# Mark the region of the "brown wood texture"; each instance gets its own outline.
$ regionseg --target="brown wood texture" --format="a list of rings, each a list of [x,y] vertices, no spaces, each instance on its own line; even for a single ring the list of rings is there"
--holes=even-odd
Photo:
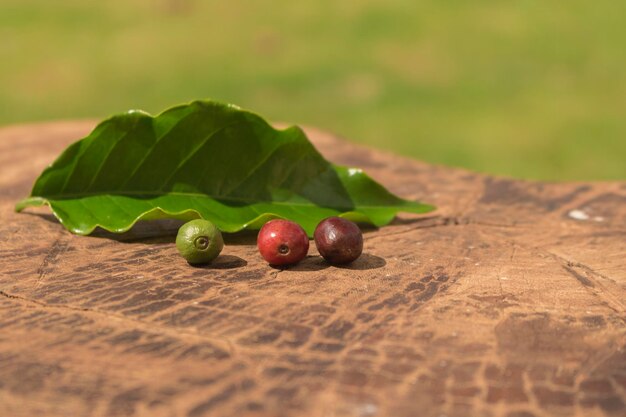
[[[351,144],[310,128],[310,138],[330,161],[361,167],[397,194],[437,204],[440,211],[427,216],[402,215],[389,226],[365,234],[365,255],[350,267],[328,267],[314,251],[298,266],[280,271],[267,266],[257,253],[253,235],[230,237],[221,257],[211,267],[191,268],[175,251],[172,223],[144,224],[121,236],[102,233],[87,238],[70,234],[44,209],[16,215],[12,205],[28,193],[37,175],[69,143],[85,135],[95,124],[91,122],[65,122],[0,128],[0,416],[191,416],[286,416],[327,417],[500,416],[626,416],[626,183],[548,183],[517,181],[426,164]]]

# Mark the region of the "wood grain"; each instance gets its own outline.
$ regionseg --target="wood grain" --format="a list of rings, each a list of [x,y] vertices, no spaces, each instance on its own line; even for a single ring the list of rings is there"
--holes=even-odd
[[[186,264],[173,245],[177,222],[144,223],[121,237],[103,233],[88,237],[72,236],[44,209],[15,214],[12,205],[28,193],[36,176],[67,144],[85,135],[95,125],[88,120],[0,128],[0,416],[17,416],[292,416],[323,417],[502,416],[626,416],[626,183],[538,183],[491,177],[458,169],[430,165],[357,146],[320,131],[307,129],[314,144],[333,162],[361,167],[397,194],[437,204],[440,211],[427,217],[401,216],[390,226],[366,232],[364,256],[349,268],[329,267],[313,251],[301,265],[282,271],[268,267],[256,252],[253,235],[230,236],[223,254],[214,265],[197,269]]]

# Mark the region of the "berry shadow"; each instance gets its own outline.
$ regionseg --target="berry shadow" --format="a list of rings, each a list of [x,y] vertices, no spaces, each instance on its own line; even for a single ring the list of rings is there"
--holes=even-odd
[[[371,270],[381,268],[386,265],[386,261],[381,257],[365,253],[363,253],[358,259],[349,264],[341,265],[332,265],[319,255],[310,255],[308,256],[298,264],[284,267],[278,267],[274,266],[273,268],[280,270],[287,270],[303,272],[307,272],[318,271],[333,267],[342,269],[353,270]]]
[[[282,270],[286,269],[294,271],[307,272],[315,271],[319,271],[330,267],[331,265],[326,262],[321,256],[308,255],[301,261],[297,264],[285,267],[273,267],[276,269]]]
[[[209,264],[198,264],[200,265],[189,264],[190,266],[198,269],[213,270],[225,270],[239,268],[247,266],[248,262],[240,257],[232,255],[223,255],[221,254]]]
[[[343,269],[354,270],[370,270],[382,268],[386,265],[386,261],[381,257],[365,253],[362,253],[360,257],[351,263],[344,265],[334,265],[335,267]]]

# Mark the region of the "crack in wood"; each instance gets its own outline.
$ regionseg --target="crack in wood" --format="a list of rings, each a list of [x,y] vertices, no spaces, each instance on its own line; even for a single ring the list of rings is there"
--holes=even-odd
[[[569,266],[562,266],[565,271],[567,272],[577,280],[583,285],[589,287],[595,287],[592,281],[575,270]]]
[[[52,246],[44,258],[42,262],[38,268],[36,272],[38,276],[37,279],[37,285],[40,285],[46,275],[50,272],[48,268],[51,265],[55,265],[57,257],[68,249],[68,242],[62,242],[60,237],[53,242]],[[61,231],[62,234],[65,235],[65,231]]]
[[[559,262],[563,268],[581,284],[595,295],[606,300],[609,307],[617,313],[624,313],[625,306],[621,300],[612,295],[611,291],[607,290],[605,287],[594,275],[604,278],[603,276],[595,273],[591,267],[579,262],[574,262],[569,260],[550,251],[537,247],[534,249],[541,251]],[[571,272],[574,266],[580,266],[590,273],[585,277],[577,273],[574,276]],[[589,283],[592,285],[585,285],[584,281]],[[601,291],[597,291],[596,287],[600,287]],[[622,320],[626,322],[626,317],[622,317]]]

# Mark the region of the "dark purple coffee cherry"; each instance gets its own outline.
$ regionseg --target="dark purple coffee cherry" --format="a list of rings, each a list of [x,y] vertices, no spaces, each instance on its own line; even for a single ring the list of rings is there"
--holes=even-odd
[[[269,264],[277,266],[282,265],[296,264],[302,260],[307,254],[309,247],[309,240],[307,235],[300,225],[291,221],[279,219],[268,221],[261,229],[257,238],[257,246],[261,255]]]
[[[332,264],[346,264],[355,260],[361,255],[363,247],[363,239],[362,234],[358,226],[354,223],[346,219],[338,217],[329,217],[318,224],[314,233],[314,238],[316,246],[319,252],[325,260]]]

